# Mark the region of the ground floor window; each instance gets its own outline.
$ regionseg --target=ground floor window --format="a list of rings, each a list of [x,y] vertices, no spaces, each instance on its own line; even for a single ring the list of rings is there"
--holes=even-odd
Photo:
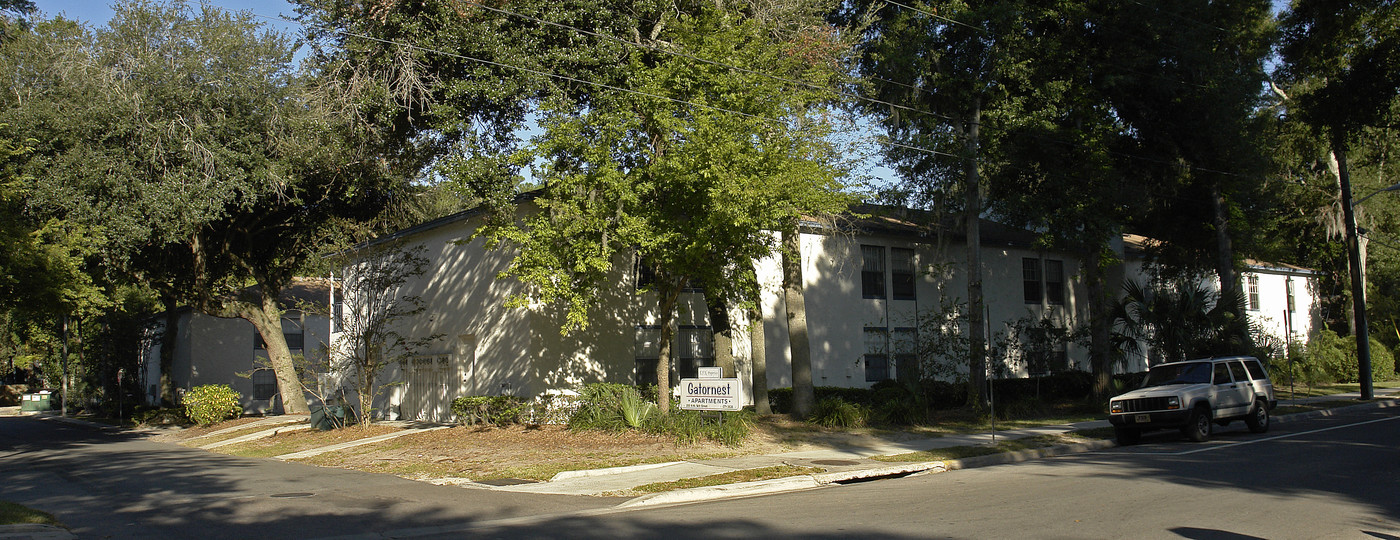
[[[254,371],[251,378],[254,386],[252,399],[259,400],[271,400],[277,393],[277,384],[274,370],[265,368]]]
[[[865,382],[871,382],[883,381],[890,378],[889,331],[884,328],[864,328],[864,352]]]
[[[678,328],[672,343],[672,355],[674,359],[671,372],[673,380],[698,377],[698,367],[711,367],[715,365],[712,328],[705,326],[688,326],[684,325]],[[636,329],[634,351],[636,385],[657,384],[656,369],[660,356],[661,327],[657,325],[639,325]]]
[[[902,381],[916,381],[919,377],[920,369],[917,351],[917,328],[902,327],[894,328],[891,337],[891,346],[894,364],[895,375]]]

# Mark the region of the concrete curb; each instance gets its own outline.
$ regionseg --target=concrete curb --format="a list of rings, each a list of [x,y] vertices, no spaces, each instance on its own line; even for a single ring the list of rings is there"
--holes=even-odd
[[[615,508],[633,508],[694,502],[719,499],[752,496],[804,490],[842,482],[923,473],[936,473],[945,471],[944,462],[923,462],[865,469],[795,476],[732,484],[675,490],[641,496],[620,504]]]
[[[821,484],[829,484],[910,475],[918,473],[928,474],[947,471],[946,463],[942,461],[933,461],[931,462],[916,462],[864,469],[856,469],[836,472],[822,473],[811,475]]]
[[[687,463],[682,461],[669,462],[628,466],[624,466],[596,469],[592,469],[565,471],[559,472],[550,479],[549,482],[555,482],[565,480],[627,473],[660,468]]]
[[[68,540],[78,538],[67,529],[59,526],[38,524],[18,524],[16,525],[0,525],[0,540]]]
[[[438,426],[424,429],[405,429],[401,431],[322,447],[276,456],[272,459],[282,460],[302,459],[330,452],[384,441],[412,434],[450,428],[452,426]]]
[[[957,460],[949,460],[944,462],[948,470],[957,470],[1015,463],[1050,457],[1094,451],[1118,446],[1117,442],[1110,440],[1098,440],[1089,442],[1054,446],[1044,448],[1007,452],[974,457]]]
[[[616,508],[632,508],[693,502],[709,500],[769,494],[809,489],[822,486],[812,475],[802,475],[768,480],[676,490],[646,495],[619,504]]]
[[[1272,422],[1279,423],[1314,418],[1335,416],[1339,410],[1352,410],[1364,408],[1385,408],[1400,407],[1400,403],[1393,394],[1384,397],[1380,397],[1368,402],[1363,402],[1352,405],[1289,414],[1270,418]]]

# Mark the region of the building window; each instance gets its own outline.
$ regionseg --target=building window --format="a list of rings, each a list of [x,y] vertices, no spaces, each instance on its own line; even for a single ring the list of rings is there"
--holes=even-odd
[[[635,380],[637,385],[657,384],[656,366],[659,360],[661,330],[659,326],[651,325],[641,325],[636,328],[635,335],[635,365],[636,369]]]
[[[332,307],[332,322],[333,332],[338,331],[344,332],[344,304],[342,295],[336,295]]]
[[[881,299],[886,298],[885,281],[885,273],[884,246],[861,245],[863,261],[862,270],[862,290],[864,298],[873,299]]]
[[[1246,277],[1248,300],[1248,310],[1255,311],[1260,310],[1259,281],[1258,276],[1250,275]]]
[[[884,328],[864,328],[864,346],[865,382],[876,382],[889,379],[889,331]]]
[[[1065,303],[1066,283],[1063,260],[1044,260],[1042,273],[1042,260],[1038,258],[1022,258],[1023,291],[1024,303],[1029,304],[1038,304],[1047,303],[1051,305],[1061,305]]]
[[[1045,297],[1049,304],[1054,305],[1063,305],[1065,302],[1065,292],[1066,286],[1064,272],[1064,265],[1063,261],[1057,260],[1045,260]]]
[[[265,368],[256,370],[252,373],[253,391],[252,399],[257,400],[271,400],[277,393],[277,384],[274,370]]]
[[[678,333],[676,343],[673,348],[676,352],[676,366],[677,378],[698,378],[698,367],[713,367],[715,363],[715,357],[713,349],[713,333],[711,328],[707,326],[680,326]]]
[[[652,288],[656,282],[656,276],[654,267],[647,261],[638,256],[634,263],[635,286],[635,290],[643,290]]]
[[[672,374],[673,379],[698,377],[698,367],[711,367],[715,365],[712,328],[705,326],[680,326],[672,344],[672,353],[674,359]],[[636,372],[634,377],[637,385],[657,384],[656,370],[660,357],[660,341],[662,333],[661,327],[656,325],[641,325],[636,328],[634,356]]]
[[[1024,303],[1029,304],[1041,304],[1043,300],[1040,267],[1040,260],[1036,258],[1023,258],[1023,287]]]
[[[1285,281],[1286,289],[1287,313],[1296,313],[1295,298],[1294,283],[1291,278]]]
[[[891,248],[891,276],[892,298],[896,300],[916,300],[915,280],[916,272],[916,267],[914,259],[914,251],[911,249]]]
[[[913,328],[893,328],[891,345],[893,356],[893,368],[898,379],[902,381],[918,381],[921,373],[917,352],[917,330]]]
[[[304,330],[300,320],[300,312],[287,312],[290,313],[297,313],[295,317],[284,316],[281,321],[284,339],[290,351],[299,352],[304,349]],[[258,332],[254,328],[254,350],[266,350],[266,342]]]

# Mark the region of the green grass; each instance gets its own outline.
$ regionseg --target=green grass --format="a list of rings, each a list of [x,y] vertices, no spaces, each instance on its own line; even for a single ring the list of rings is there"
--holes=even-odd
[[[653,493],[664,492],[673,490],[731,484],[821,473],[826,471],[821,468],[792,466],[784,465],[778,466],[741,470],[700,477],[687,478],[674,481],[653,483],[635,487],[631,491],[646,493]]]
[[[62,526],[59,522],[50,514],[7,501],[0,501],[0,525],[36,524]]]
[[[1280,405],[1271,411],[1271,415],[1276,416],[1336,408],[1358,405],[1364,403],[1356,400],[1330,400],[1311,403],[1292,405]]]
[[[1360,383],[1335,383],[1318,385],[1309,387],[1300,383],[1295,385],[1291,392],[1288,384],[1275,381],[1274,387],[1277,399],[1290,399],[1308,397],[1324,396],[1350,392],[1360,392]],[[1400,381],[1382,381],[1373,383],[1373,388],[1400,388]]]

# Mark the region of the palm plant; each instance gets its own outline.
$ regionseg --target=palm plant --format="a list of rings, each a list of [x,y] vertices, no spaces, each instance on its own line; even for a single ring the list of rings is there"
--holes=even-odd
[[[1165,362],[1203,356],[1252,352],[1253,343],[1249,321],[1242,315],[1243,295],[1238,291],[1223,297],[1205,284],[1195,280],[1180,279],[1154,287],[1149,287],[1130,280],[1124,283],[1124,295],[1114,308],[1116,342],[1121,353],[1145,353],[1149,358]]]

